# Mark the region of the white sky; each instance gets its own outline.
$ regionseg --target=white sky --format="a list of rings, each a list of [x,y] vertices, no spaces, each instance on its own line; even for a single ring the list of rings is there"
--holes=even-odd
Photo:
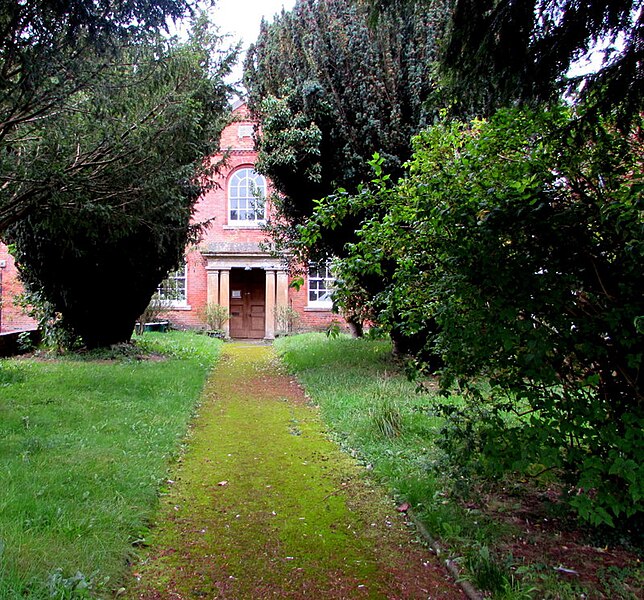
[[[249,45],[255,41],[259,33],[260,24],[263,16],[270,22],[276,14],[280,13],[282,9],[289,10],[293,8],[296,0],[217,0],[216,8],[211,12],[213,23],[220,28],[220,34],[231,34],[230,44],[234,45],[238,40],[242,40],[242,49],[245,51]],[[231,81],[240,80],[242,72],[243,54],[233,75]]]
[[[294,6],[296,0],[217,0],[215,8],[212,13],[213,22],[220,27],[222,34],[228,33],[232,34],[234,40],[242,39],[244,48],[255,41],[259,33],[260,22],[263,16],[271,22],[274,15],[281,12],[282,8],[289,10]]]

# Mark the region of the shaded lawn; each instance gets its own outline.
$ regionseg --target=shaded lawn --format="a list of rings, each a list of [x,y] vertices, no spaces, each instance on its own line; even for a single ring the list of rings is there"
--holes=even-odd
[[[159,485],[171,461],[180,451],[180,440],[184,436],[206,378],[220,351],[221,342],[203,336],[176,333],[145,335],[139,348],[152,356],[126,351],[106,355],[92,354],[81,360],[76,355],[54,359],[27,358],[4,360],[0,363],[0,599],[81,597],[86,587],[103,592],[117,588],[133,543],[145,535],[146,525],[157,505]]]

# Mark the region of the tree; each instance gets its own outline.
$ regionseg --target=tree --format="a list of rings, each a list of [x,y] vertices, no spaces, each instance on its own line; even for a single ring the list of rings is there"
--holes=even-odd
[[[345,244],[354,239],[354,232],[364,217],[378,215],[378,206],[372,206],[370,215],[346,212],[344,220],[309,244],[303,242],[299,231],[313,213],[317,200],[340,188],[353,192],[371,175],[366,161],[377,151],[392,174],[401,173],[403,164],[411,155],[410,137],[436,116],[431,99],[436,87],[430,70],[447,17],[445,0],[434,0],[429,8],[412,4],[384,12],[375,27],[371,26],[367,5],[349,0],[298,0],[292,12],[284,12],[270,25],[263,24],[257,43],[250,49],[245,66],[245,82],[249,92],[249,106],[261,125],[257,137],[259,156],[256,168],[271,178],[278,192],[274,201],[276,216],[268,226],[271,236],[297,267],[343,254]],[[363,320],[371,314],[366,300],[381,289],[381,280],[356,278],[335,295],[336,304],[356,332],[361,332]]]
[[[383,285],[369,301],[377,321],[393,332],[401,331],[415,342],[409,349],[419,373],[439,372],[445,393],[456,383],[466,397],[462,407],[444,406],[448,423],[442,442],[456,465],[473,465],[490,475],[516,469],[531,475],[554,469],[568,485],[566,498],[584,519],[596,524],[631,523],[642,516],[642,425],[642,263],[644,233],[642,195],[642,14],[638,3],[564,2],[559,13],[551,2],[502,2],[457,2],[446,52],[440,57],[445,97],[454,101],[445,114],[487,114],[488,121],[443,119],[416,137],[414,154],[405,177],[393,186],[378,157],[371,161],[376,177],[353,193],[341,189],[319,201],[309,222],[299,230],[303,244],[311,244],[350,215],[360,215],[362,225],[336,265],[340,284],[379,278]],[[561,105],[568,65],[591,45],[595,36],[613,36],[621,30],[625,43],[597,73],[586,78],[584,89]]]
[[[235,53],[230,51],[217,59],[219,40],[202,17],[196,24],[192,39],[183,45],[160,36],[131,42],[122,47],[118,59],[104,65],[101,57],[85,57],[99,62],[93,82],[74,92],[64,105],[21,127],[13,138],[12,154],[13,168],[7,172],[5,188],[12,197],[37,197],[7,231],[24,282],[60,320],[61,325],[80,337],[89,348],[129,340],[136,320],[164,276],[179,263],[191,234],[190,218],[193,206],[205,187],[212,164],[204,159],[215,150],[228,113],[227,88],[221,79],[229,72]],[[85,72],[93,71],[91,65],[85,65]]]
[[[453,0],[448,34],[439,60],[442,86],[445,96],[455,115],[492,115],[496,109],[518,103],[537,104],[545,102],[558,101],[564,91],[580,95],[595,115],[618,109],[621,121],[627,121],[641,111],[644,94],[644,14],[642,0],[535,0],[519,2],[512,0]],[[603,48],[604,61],[591,75],[569,76],[570,66],[590,52]],[[372,10],[377,15],[392,5],[411,2],[416,0],[370,0]]]
[[[644,256],[643,185],[641,165],[644,160],[641,119],[626,137],[608,120],[595,125],[593,138],[584,137],[570,125],[575,117],[565,108],[547,110],[502,110],[487,122],[466,123],[443,121],[417,136],[408,176],[393,187],[377,168],[375,181],[354,197],[336,197],[333,206],[321,204],[308,230],[316,232],[315,219],[331,222],[335,213],[371,203],[386,208],[384,218],[365,221],[347,255],[337,266],[342,277],[365,271],[380,276],[382,260],[395,261],[394,270],[374,302],[381,308],[380,320],[385,324],[424,333],[424,345],[413,354],[420,372],[435,371],[431,362],[438,353],[445,363],[439,374],[446,393],[457,381],[467,400],[459,410],[448,404],[451,432],[445,439],[455,463],[475,464],[489,474],[511,469],[532,473],[555,468],[569,485],[567,498],[585,520],[615,525],[618,518],[642,516],[642,430],[644,423],[642,380],[642,260]],[[483,390],[479,382],[487,381],[492,388]]]
[[[581,96],[596,114],[619,108],[620,120],[627,120],[641,111],[644,88],[644,15],[642,0],[535,0],[519,2],[512,0],[451,0],[449,4],[451,16],[445,43],[438,62],[444,96],[455,115],[489,116],[498,108],[518,103],[536,104],[558,100],[565,90],[577,94],[581,85]],[[593,51],[603,52],[603,63],[590,74],[569,76],[570,66]],[[416,4],[419,0],[368,0],[374,21],[393,6]]]
[[[72,110],[80,92],[91,88],[95,79],[113,60],[124,45],[165,27],[167,19],[177,19],[185,16],[189,6],[188,0],[129,0],[124,2],[112,0],[62,0],[55,2],[47,0],[4,0],[0,8],[0,233],[23,215],[31,207],[46,200],[52,182],[47,179],[48,171],[41,173],[43,155],[26,154],[22,142],[41,121],[65,110]],[[15,182],[21,179],[25,185],[15,187]]]
[[[436,87],[428,69],[437,53],[437,42],[446,20],[445,1],[434,1],[429,9],[410,6],[384,12],[375,29],[369,26],[368,7],[350,0],[298,0],[292,12],[283,12],[271,25],[263,24],[258,41],[250,48],[245,66],[245,83],[249,93],[249,106],[261,125],[257,138],[259,157],[257,169],[270,177],[279,194],[277,201],[278,216],[273,234],[286,244],[297,243],[297,225],[304,223],[311,214],[316,200],[341,187],[351,191],[371,176],[366,161],[378,151],[391,172],[400,174],[403,162],[411,155],[410,138],[432,119],[434,111],[428,100]],[[360,220],[352,219],[323,240],[323,247],[318,254],[339,253]]]

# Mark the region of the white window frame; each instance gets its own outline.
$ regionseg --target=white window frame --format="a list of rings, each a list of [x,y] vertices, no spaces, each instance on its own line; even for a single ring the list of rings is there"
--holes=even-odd
[[[254,128],[252,124],[238,124],[238,139],[249,138],[253,138]]]
[[[157,287],[157,294],[160,300],[170,308],[184,308],[188,306],[188,271],[186,262],[184,262],[182,267],[169,273],[161,284]],[[167,298],[164,289],[167,288],[170,281],[174,282],[173,294],[174,298]],[[177,282],[182,282],[182,285],[177,284]]]
[[[246,228],[254,228],[262,226],[266,219],[266,180],[250,166],[243,166],[234,171],[228,181],[228,225],[233,227]],[[257,208],[252,206],[259,202],[263,202],[263,213],[261,218],[250,218],[239,219],[239,214],[249,215],[257,212]]]
[[[307,282],[307,299],[309,308],[330,309],[333,307],[333,287],[335,280],[331,272],[331,260],[324,263],[309,263]]]

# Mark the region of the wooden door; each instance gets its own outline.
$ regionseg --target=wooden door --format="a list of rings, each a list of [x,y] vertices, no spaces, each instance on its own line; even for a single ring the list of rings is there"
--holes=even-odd
[[[265,335],[265,271],[258,269],[248,271],[241,269],[232,269],[230,276],[230,337],[241,339],[263,339]]]

